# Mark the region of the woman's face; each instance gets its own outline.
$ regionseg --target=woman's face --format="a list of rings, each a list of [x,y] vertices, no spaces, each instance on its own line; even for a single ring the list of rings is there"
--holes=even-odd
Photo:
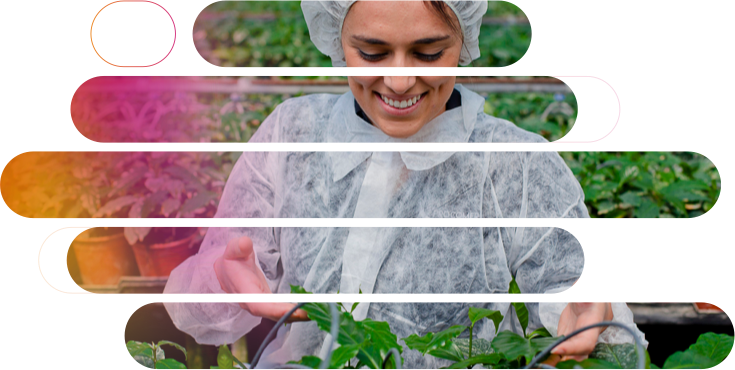
[[[454,67],[458,66],[462,43],[461,36],[422,1],[357,1],[350,9],[344,21],[342,31],[342,41],[347,67]],[[414,135],[427,123],[445,111],[446,104],[454,88],[455,77],[348,77],[349,84],[355,98],[374,125],[391,137],[404,138]],[[449,11],[454,21],[458,25],[456,17]]]

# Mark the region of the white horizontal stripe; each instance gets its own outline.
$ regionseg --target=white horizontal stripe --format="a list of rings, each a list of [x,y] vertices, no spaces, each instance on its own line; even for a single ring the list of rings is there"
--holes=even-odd
[[[225,68],[223,67],[219,67],[214,66],[210,67],[145,67],[148,68]],[[218,1],[220,0],[216,0]]]
[[[533,54],[529,55],[524,55],[524,57],[735,57],[735,55],[725,54]]]
[[[595,77],[593,78],[602,77],[735,77],[735,75],[587,75],[587,77]]]
[[[85,137],[81,135],[0,135],[0,137],[66,137],[70,138],[79,137]]]
[[[735,8],[735,6],[729,5],[518,5],[519,8]],[[175,1],[173,0],[164,0],[167,1]]]
[[[125,344],[125,342],[0,342],[0,344],[58,344],[99,344],[97,343],[106,344]]]
[[[0,76],[0,77],[5,78],[68,78],[91,78],[96,76]]]
[[[662,134],[650,135],[638,135],[640,134],[632,135],[617,135],[619,134],[611,135],[613,134],[607,136],[667,136],[665,137],[672,136],[735,136],[735,135],[693,135],[691,134],[681,135],[665,134],[667,135]],[[647,146],[650,143],[646,143]]]
[[[623,95],[628,95],[657,96],[700,96],[721,95],[735,95],[735,94],[617,94],[618,96]]]
[[[0,9],[102,9],[102,6],[0,6]]]
[[[93,42],[92,45],[173,45],[173,42]]]
[[[735,89],[615,89],[615,91],[731,91],[735,90]]]
[[[76,56],[64,55],[60,56],[44,55],[36,55],[22,56],[0,55],[0,58],[99,58],[99,56],[97,55],[88,55]],[[35,76],[38,77],[40,76]]]

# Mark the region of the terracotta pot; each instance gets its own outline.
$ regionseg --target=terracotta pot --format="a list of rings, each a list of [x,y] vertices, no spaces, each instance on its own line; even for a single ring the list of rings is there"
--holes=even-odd
[[[698,302],[693,304],[695,305],[697,311],[701,313],[715,313],[724,312],[720,308],[712,304],[706,303]]]
[[[134,255],[122,232],[107,236],[90,237],[91,229],[79,235],[72,243],[73,252],[76,256],[79,272],[84,285],[116,285],[121,276],[135,276],[139,275]]]
[[[183,239],[166,243],[160,243],[148,245],[138,242],[132,246],[138,266],[142,276],[149,277],[168,277],[174,268],[186,260],[189,256],[194,255],[198,251],[199,243],[195,243],[199,236],[199,232],[195,232]]]

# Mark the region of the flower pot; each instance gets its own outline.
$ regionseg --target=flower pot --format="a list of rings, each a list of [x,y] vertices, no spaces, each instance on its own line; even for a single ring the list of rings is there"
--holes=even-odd
[[[721,308],[712,304],[700,302],[696,302],[698,303],[694,303],[695,309],[698,313],[721,313],[723,312]]]
[[[122,232],[104,236],[92,236],[97,231],[93,228],[81,233],[72,243],[70,252],[75,254],[82,283],[86,285],[116,285],[121,276],[135,276],[139,274],[133,253]]]
[[[172,270],[192,255],[196,254],[199,248],[199,233],[195,232],[182,239],[164,243],[144,243],[138,242],[133,245],[133,249],[138,266],[142,276],[149,277],[165,277],[169,276]]]

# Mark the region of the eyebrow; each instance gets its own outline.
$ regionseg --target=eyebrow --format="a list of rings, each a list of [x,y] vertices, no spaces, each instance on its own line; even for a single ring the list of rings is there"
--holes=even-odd
[[[450,38],[450,35],[445,35],[443,36],[431,37],[427,38],[419,39],[412,42],[412,44],[417,45],[426,45],[445,40]],[[352,38],[359,41],[372,45],[388,45],[388,43],[382,40],[358,35],[353,35]]]

